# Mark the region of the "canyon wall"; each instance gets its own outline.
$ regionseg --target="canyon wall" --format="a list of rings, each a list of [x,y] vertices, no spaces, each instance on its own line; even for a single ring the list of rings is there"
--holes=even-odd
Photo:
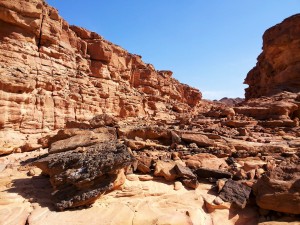
[[[246,99],[264,96],[268,96],[279,93],[283,91],[296,92],[300,92],[300,14],[297,14],[286,19],[281,23],[267,30],[263,36],[263,52],[259,55],[257,64],[248,74],[244,83],[249,85],[245,94]]]
[[[13,130],[28,134],[39,133],[44,133],[65,127],[66,123],[70,121],[83,122],[87,121],[97,114],[106,113],[122,118],[154,116],[157,112],[188,110],[199,102],[201,98],[201,94],[198,90],[180,83],[172,77],[172,71],[158,71],[150,64],[144,63],[139,55],[131,54],[122,48],[105,40],[99,35],[82,28],[70,25],[60,17],[57,10],[51,7],[41,0],[17,0],[13,1],[7,0],[1,0],[0,6],[0,130]]]

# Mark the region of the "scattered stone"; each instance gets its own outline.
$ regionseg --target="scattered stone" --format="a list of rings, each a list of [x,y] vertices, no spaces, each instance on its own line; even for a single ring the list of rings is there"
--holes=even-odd
[[[174,168],[176,172],[178,177],[185,178],[192,178],[192,179],[196,178],[196,175],[187,167],[182,166],[178,164],[176,164]]]
[[[243,208],[245,208],[248,199],[251,191],[251,188],[242,184],[240,184],[237,182],[230,179],[228,179],[223,188],[219,194],[219,197],[223,200],[227,202],[231,202],[235,203],[238,207]]]
[[[189,143],[193,143],[197,144],[198,147],[206,147],[211,146],[213,145],[213,141],[208,138],[207,136],[199,134],[193,134],[185,133],[181,135],[181,139],[186,142]]]
[[[241,167],[247,172],[251,170],[260,168],[264,166],[265,164],[266,166],[266,162],[261,160],[253,159],[250,158],[249,160],[245,161],[243,166]]]
[[[158,160],[155,165],[154,175],[157,176],[163,177],[168,181],[174,181],[177,177],[177,173],[175,169],[175,162],[171,161],[166,161]]]
[[[212,177],[217,179],[226,178],[231,178],[232,176],[233,175],[229,172],[220,170],[216,170],[205,168],[200,168],[196,170],[193,172],[197,175],[198,179],[201,178],[207,178]]]
[[[172,154],[172,158],[174,161],[181,160],[180,155],[178,152],[173,152]]]
[[[177,144],[181,143],[181,138],[180,137],[176,132],[172,131],[171,132],[172,144]]]
[[[204,167],[205,168],[216,169],[225,168],[227,167],[227,163],[226,162],[223,158],[219,158],[214,155],[206,153],[199,153],[201,154],[189,155],[183,158],[186,164],[186,166],[194,170],[200,168]]]
[[[300,138],[299,123],[300,91],[297,79],[299,72],[299,33],[300,15],[294,15],[264,33],[263,51],[256,66],[247,76],[245,83],[249,84],[246,94],[246,101],[227,99],[216,101],[201,100],[201,92],[173,79],[171,71],[158,71],[150,64],[144,63],[141,58],[105,40],[98,34],[75,26],[71,26],[59,16],[58,12],[41,0],[16,1],[1,1],[0,23],[2,28],[0,47],[0,112],[4,113],[0,120],[0,155],[13,154],[9,163],[5,161],[5,156],[0,157],[0,224],[52,224],[48,218],[63,224],[71,218],[78,223],[88,223],[85,215],[109,215],[108,223],[125,224],[164,224],[217,223],[221,217],[240,224],[252,223],[242,215],[247,209],[235,211],[219,197],[206,202],[207,209],[227,209],[208,215],[202,215],[199,199],[193,195],[206,185],[217,185],[220,195],[244,208],[249,189],[244,187],[253,187],[257,195],[257,204],[267,209],[260,208],[261,221],[277,220],[286,213],[299,215],[299,156]],[[30,196],[37,190],[44,190],[48,184],[36,188],[34,180],[43,178],[40,170],[25,164],[34,161],[48,175],[54,188],[53,197],[57,208],[63,209],[89,205],[106,192],[122,187],[126,179],[124,169],[127,175],[126,186],[116,193],[117,197],[147,197],[147,204],[140,204],[139,210],[144,210],[140,220],[132,199],[116,209],[99,202],[94,213],[85,213],[89,210],[73,211],[58,214],[45,208],[37,195]],[[182,185],[198,190],[189,193],[193,198],[179,197],[169,204],[169,198],[174,192],[171,182],[154,182],[154,187],[148,186],[153,179],[151,172],[170,181],[175,181],[174,188],[180,190],[177,194],[187,191]],[[207,178],[211,183],[198,188],[198,182],[202,177]],[[50,148],[49,153],[41,158],[36,153],[44,150],[40,148]],[[2,190],[21,192],[4,198]],[[158,197],[154,207],[149,205],[148,197]],[[171,215],[159,216],[160,210],[172,211]],[[223,176],[231,179],[232,175],[239,182],[220,180]],[[163,183],[167,186],[165,191],[155,187]],[[188,208],[191,202],[198,206],[195,211]],[[129,174],[136,171],[147,174],[140,176]],[[11,175],[17,178],[14,184],[9,181]],[[180,205],[184,201],[189,202],[184,210]],[[30,158],[22,152],[34,151]],[[143,179],[145,185],[135,185]],[[27,189],[27,182],[34,184]],[[275,209],[282,213],[268,212]],[[117,139],[126,145],[115,143]],[[169,206],[174,206],[175,210],[169,210]],[[146,218],[150,220],[137,223]],[[222,215],[226,211],[230,215]]]
[[[255,170],[255,174],[256,178],[261,178],[261,176],[265,173],[264,169],[260,168]]]
[[[235,174],[234,172],[233,179],[236,180],[243,180],[248,178],[247,174],[243,169],[239,169]]]
[[[261,208],[281,212],[293,214],[300,214],[300,188],[299,184],[300,176],[300,159],[290,159],[284,161],[278,166],[272,170],[265,173],[257,182],[254,186],[253,189],[256,196],[256,202]]]
[[[148,166],[143,163],[139,161],[138,160],[137,169],[137,170],[141,172],[146,174],[151,172],[151,170]]]

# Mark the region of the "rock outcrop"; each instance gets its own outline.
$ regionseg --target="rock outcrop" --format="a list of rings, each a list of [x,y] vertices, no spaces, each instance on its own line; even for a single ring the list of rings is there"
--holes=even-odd
[[[234,111],[238,114],[254,118],[254,119],[264,121],[268,120],[277,121],[289,121],[293,127],[293,123],[292,119],[299,118],[300,114],[299,108],[300,104],[299,100],[298,93],[282,92],[277,94],[270,97],[266,97],[254,98],[247,101],[242,104],[242,105],[234,107]],[[295,123],[294,126],[298,126]],[[281,127],[278,124],[277,127]]]
[[[134,160],[134,158],[124,145],[112,142],[105,142],[86,147],[84,150],[80,149],[58,153],[54,153],[47,156],[34,162],[33,165],[41,168],[44,173],[49,175],[51,183],[55,191],[54,191],[53,195],[56,207],[61,210],[91,204],[96,201],[99,196],[106,192],[113,190],[122,185],[125,181],[124,168],[130,165]]]
[[[121,118],[154,116],[166,112],[171,113],[179,110],[188,110],[197,104],[201,98],[201,93],[195,89],[180,83],[172,77],[172,71],[157,71],[151,64],[147,64],[142,61],[140,56],[129,53],[121,47],[111,43],[99,35],[86,29],[70,25],[60,17],[57,10],[46,4],[43,0],[15,1],[4,0],[0,2],[0,77],[0,129],[20,132],[24,134],[30,134],[45,133],[65,127],[67,122],[86,122],[93,118],[95,114],[107,113]],[[13,148],[8,148],[7,153],[11,152]]]
[[[294,214],[300,214],[300,161],[298,157],[298,159],[293,159],[287,160],[283,162],[277,167],[273,170],[268,172],[266,175],[261,177],[257,182],[254,187],[256,198],[257,203],[261,208],[265,209]]]
[[[249,85],[245,94],[246,99],[272,95],[283,91],[296,92],[300,92],[300,79],[299,75],[300,71],[300,14],[297,14],[286,19],[281,23],[267,30],[263,36],[263,52],[259,55],[257,64],[248,74],[244,82],[244,83]]]

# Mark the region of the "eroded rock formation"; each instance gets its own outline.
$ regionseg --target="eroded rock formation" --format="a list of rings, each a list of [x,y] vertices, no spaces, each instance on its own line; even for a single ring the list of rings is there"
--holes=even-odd
[[[300,14],[297,14],[286,19],[281,23],[268,29],[263,36],[263,52],[259,55],[257,64],[248,74],[244,83],[249,85],[245,94],[246,99],[272,95],[283,91],[296,92],[300,92],[300,44]]]
[[[131,54],[122,48],[105,40],[99,35],[82,28],[70,25],[60,17],[57,10],[46,4],[43,0],[15,1],[4,0],[0,2],[0,74],[1,78],[0,85],[0,129],[4,132],[5,130],[16,131],[26,134],[33,134],[44,133],[62,128],[70,121],[81,122],[86,122],[96,115],[104,112],[119,117],[142,117],[153,116],[174,110],[187,110],[197,104],[201,98],[201,93],[195,89],[180,83],[172,77],[172,71],[158,71],[150,64],[144,63],[138,55]],[[7,153],[12,152],[12,148],[7,147]]]
[[[55,191],[53,195],[56,207],[61,210],[91,204],[97,200],[101,194],[113,190],[122,185],[125,181],[125,175],[123,169],[133,163],[134,158],[127,149],[128,148],[124,145],[112,142],[108,142],[104,143],[99,143],[85,148],[84,150],[80,149],[52,154],[36,161],[32,164],[42,169],[42,171],[50,176],[51,183]]]
[[[298,157],[296,159],[292,158],[284,161],[277,167],[270,171],[261,178],[259,179],[254,188],[257,200],[259,206],[265,209],[288,213],[295,214],[300,214],[300,161]]]

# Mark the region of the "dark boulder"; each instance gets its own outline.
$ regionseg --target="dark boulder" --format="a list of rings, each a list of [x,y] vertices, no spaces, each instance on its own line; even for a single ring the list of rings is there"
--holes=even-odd
[[[232,174],[231,173],[226,171],[213,169],[205,168],[199,168],[194,171],[198,178],[208,178],[212,177],[217,179],[226,178],[231,178],[232,176]]]
[[[239,183],[230,179],[225,183],[225,184],[220,193],[219,196],[221,199],[227,202],[235,203],[238,207],[243,208],[245,207],[249,198],[251,192],[251,188],[245,185]]]
[[[86,147],[84,151],[80,151],[76,150],[51,154],[32,163],[43,170],[42,171],[50,176],[50,180],[54,190],[53,195],[56,207],[61,210],[92,204],[99,196],[114,189],[123,183],[117,180],[124,173],[122,169],[128,166],[135,160],[125,145],[114,142],[105,142]]]

